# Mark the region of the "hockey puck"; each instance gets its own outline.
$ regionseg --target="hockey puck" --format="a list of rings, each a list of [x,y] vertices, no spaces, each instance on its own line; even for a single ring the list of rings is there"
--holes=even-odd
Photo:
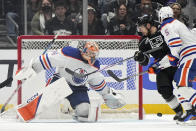
[[[157,113],[157,116],[162,117],[162,113]]]

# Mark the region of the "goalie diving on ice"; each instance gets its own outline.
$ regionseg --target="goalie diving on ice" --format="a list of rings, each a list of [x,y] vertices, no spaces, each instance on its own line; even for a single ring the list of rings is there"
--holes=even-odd
[[[113,109],[120,108],[126,104],[122,95],[118,93],[113,89],[109,88],[106,84],[105,78],[101,73],[97,71],[100,67],[100,64],[97,58],[99,54],[99,48],[97,43],[91,41],[84,44],[83,49],[75,48],[68,46],[62,48],[55,51],[49,52],[38,57],[32,60],[28,67],[24,67],[22,70],[17,73],[15,78],[19,80],[25,79],[34,76],[43,70],[48,70],[48,69],[56,67],[56,71],[52,79],[48,80],[49,86],[57,81],[56,85],[59,85],[58,80],[63,78],[66,80],[60,80],[66,82],[64,88],[69,91],[70,90],[66,88],[70,88],[72,92],[71,92],[65,96],[68,100],[70,104],[74,111],[73,119],[80,122],[96,122],[98,117],[97,108],[95,110],[91,105],[88,94],[88,88],[86,85],[88,83],[89,87],[101,95],[105,103],[109,108]],[[71,70],[80,74],[86,74],[95,71],[97,72],[92,74],[85,77],[80,78],[70,74],[64,69],[68,68]],[[19,108],[18,110],[19,116],[23,117],[25,112],[20,108],[28,108],[28,104]],[[30,71],[26,74],[25,71]],[[44,89],[47,90],[47,87]],[[44,95],[44,90],[43,93]],[[41,107],[41,102],[40,105]],[[34,118],[29,118],[32,119]],[[27,121],[29,120],[24,120]]]

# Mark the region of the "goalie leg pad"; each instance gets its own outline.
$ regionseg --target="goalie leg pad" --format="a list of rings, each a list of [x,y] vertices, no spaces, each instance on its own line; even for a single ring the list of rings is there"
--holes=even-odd
[[[90,104],[88,103],[82,103],[78,105],[77,105],[75,109],[75,112],[77,116],[88,116]]]
[[[32,101],[29,103],[23,106],[23,105],[18,106],[17,113],[23,121],[28,121],[34,118],[36,114],[37,110],[38,107],[42,96],[42,94],[40,95]]]
[[[46,87],[44,87],[40,90],[34,95],[29,98],[26,102],[16,107],[17,111],[18,115],[19,113],[20,118],[26,122],[27,122],[31,120],[37,115],[38,115],[48,108],[51,105],[57,103],[61,100],[70,95],[71,93],[72,95],[72,91],[69,86],[65,80],[65,78],[61,78]]]
[[[79,122],[97,122],[98,118],[99,117],[101,112],[100,108],[100,104],[98,103],[88,104],[90,103],[81,103],[81,104],[77,106],[75,110],[75,114],[73,115],[73,119],[78,121]]]
[[[89,103],[80,103],[80,104],[76,106],[75,110],[75,114],[73,115],[73,119],[79,122],[88,122],[88,118],[89,108]]]

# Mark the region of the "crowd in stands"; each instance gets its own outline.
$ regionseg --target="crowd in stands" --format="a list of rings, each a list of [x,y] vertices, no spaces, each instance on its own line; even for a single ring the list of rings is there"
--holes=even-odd
[[[175,18],[178,19],[187,25],[190,29],[195,28],[196,24],[196,14],[194,17],[188,10],[190,7],[190,2],[192,8],[196,8],[196,0],[88,0],[88,35],[137,35],[136,24],[137,18],[145,14],[151,15],[158,20],[157,11],[163,6],[169,5],[173,9]],[[27,0],[27,5],[28,35],[53,35],[58,33],[62,35],[82,35],[82,13],[83,7],[82,0]],[[23,34],[21,30],[22,30],[24,26],[20,20],[21,16],[24,16],[21,12],[22,5],[20,0],[5,0],[6,4],[5,8],[6,16],[7,32],[9,37],[16,39],[16,36]],[[10,21],[10,17],[14,19],[19,26],[19,30],[16,30],[16,26]]]

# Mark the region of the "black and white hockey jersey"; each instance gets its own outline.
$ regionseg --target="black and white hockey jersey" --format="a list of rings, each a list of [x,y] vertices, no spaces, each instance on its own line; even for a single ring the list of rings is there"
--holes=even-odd
[[[162,60],[165,62],[161,63],[164,64],[168,63],[167,66],[168,68],[169,64],[168,58],[167,58],[164,56],[167,56],[165,55],[170,53],[170,50],[166,43],[164,39],[164,37],[159,30],[154,34],[149,36],[142,37],[140,41],[138,47],[139,45],[139,51],[144,52],[151,50],[155,48],[162,47],[162,48],[151,53],[150,54],[153,58],[157,60],[160,59],[158,60]],[[148,64],[149,59],[146,59],[145,63],[147,62]],[[165,67],[167,65],[164,65],[164,66]],[[164,60],[162,59],[164,58]],[[165,60],[166,59],[168,60]]]

